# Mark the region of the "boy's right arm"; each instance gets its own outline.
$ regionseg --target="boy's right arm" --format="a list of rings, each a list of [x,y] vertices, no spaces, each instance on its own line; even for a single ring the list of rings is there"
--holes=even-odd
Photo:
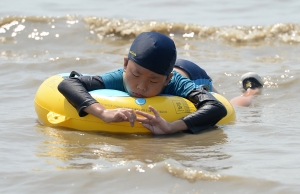
[[[65,97],[76,109],[81,117],[88,115],[86,114],[91,114],[99,118],[105,122],[109,123],[110,122],[114,122],[129,121],[132,127],[136,119],[136,113],[131,109],[122,108],[116,109],[112,109],[108,110],[91,96],[88,92],[93,90],[106,88],[100,76],[82,76],[74,78],[69,78],[64,80],[58,85],[58,89]]]
[[[87,107],[95,103],[99,103],[87,92],[98,89],[102,89],[106,88],[100,76],[81,76],[79,77],[65,79],[58,85],[58,89],[61,94],[75,107],[78,112],[79,116],[85,116],[88,114],[83,110]]]

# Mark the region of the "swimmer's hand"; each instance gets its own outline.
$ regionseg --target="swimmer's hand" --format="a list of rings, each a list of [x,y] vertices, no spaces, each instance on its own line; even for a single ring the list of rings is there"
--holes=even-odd
[[[121,122],[126,121],[130,122],[131,126],[134,127],[134,122],[135,122],[137,118],[134,110],[132,109],[125,108],[111,109],[105,109],[102,105],[98,103],[95,103],[85,108],[84,111],[97,117],[107,123],[114,122]]]
[[[137,110],[136,113],[137,114],[143,116],[144,118],[137,117],[136,120],[142,123],[144,127],[145,127],[155,134],[163,134],[174,133],[183,130],[187,129],[187,127],[184,122],[180,120],[170,123],[163,119],[157,111],[156,109],[155,109],[151,106],[149,106],[150,111],[153,112],[154,115],[141,111]]]

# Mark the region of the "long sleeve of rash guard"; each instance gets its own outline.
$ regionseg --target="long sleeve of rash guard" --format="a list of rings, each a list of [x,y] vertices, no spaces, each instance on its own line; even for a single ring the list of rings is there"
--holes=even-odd
[[[80,116],[82,117],[87,115],[88,114],[82,110],[92,104],[97,103],[97,101],[87,92],[93,90],[106,88],[100,76],[80,76],[80,77],[76,77],[65,79],[58,85],[58,89],[62,95],[64,95],[67,100],[76,108]]]
[[[182,119],[188,127],[187,131],[193,133],[197,133],[215,125],[217,122],[227,115],[227,111],[223,104],[216,99],[213,95],[205,90],[202,87],[195,89],[191,91],[187,98],[192,102],[194,103],[197,109],[195,112],[190,114]]]

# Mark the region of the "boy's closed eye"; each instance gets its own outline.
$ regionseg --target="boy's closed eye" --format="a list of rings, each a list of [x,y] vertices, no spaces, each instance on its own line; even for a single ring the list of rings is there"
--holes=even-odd
[[[137,72],[132,72],[131,70],[131,74],[135,77],[139,77],[139,73]]]
[[[150,82],[156,84],[154,83],[158,83],[158,81],[154,80],[150,80]]]
[[[135,77],[139,77],[139,76],[133,73],[131,74]]]

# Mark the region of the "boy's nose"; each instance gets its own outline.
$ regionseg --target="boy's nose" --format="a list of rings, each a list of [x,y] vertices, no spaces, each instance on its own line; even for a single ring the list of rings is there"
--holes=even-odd
[[[146,85],[145,84],[141,82],[141,84],[140,82],[137,86],[137,89],[142,90],[144,93],[146,90]]]

